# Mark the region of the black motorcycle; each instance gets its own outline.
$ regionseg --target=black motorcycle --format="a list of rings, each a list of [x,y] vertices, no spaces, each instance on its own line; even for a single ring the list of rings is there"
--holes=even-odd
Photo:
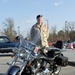
[[[58,75],[60,73],[62,65],[63,66],[67,66],[68,64],[68,58],[63,56],[62,52],[61,54],[62,50],[61,47],[60,48],[56,47],[58,48],[51,48],[47,47],[49,48],[44,47],[40,49],[39,50],[38,54],[36,58],[33,58],[35,59],[27,63],[31,65],[27,65],[24,70],[22,74],[22,75],[26,74],[27,75]],[[44,53],[44,49],[48,50],[48,52],[46,53]],[[61,43],[59,42],[61,41],[57,41],[56,45],[59,43],[57,42]],[[59,45],[61,46],[62,46],[63,45]]]
[[[10,67],[7,72],[6,75],[58,75],[61,69],[61,66],[64,65],[66,66],[68,62],[68,59],[66,57],[65,58],[61,52],[62,49],[54,48],[45,48],[47,47],[39,48],[37,53],[36,51],[36,45],[30,41],[28,40],[22,40],[20,43],[20,44],[19,48],[14,48],[13,51],[15,55],[13,60],[10,66]],[[46,53],[44,53],[44,49],[48,50],[48,52]],[[18,62],[21,64],[19,65],[15,64]]]

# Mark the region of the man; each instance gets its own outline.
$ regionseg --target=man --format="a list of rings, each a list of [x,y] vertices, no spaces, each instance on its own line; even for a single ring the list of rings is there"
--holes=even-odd
[[[31,40],[39,46],[43,47],[45,47],[43,46],[48,47],[48,41],[47,40],[49,36],[47,24],[46,26],[43,22],[43,20],[42,15],[37,15],[36,20],[37,20],[36,24],[32,26],[31,31]]]

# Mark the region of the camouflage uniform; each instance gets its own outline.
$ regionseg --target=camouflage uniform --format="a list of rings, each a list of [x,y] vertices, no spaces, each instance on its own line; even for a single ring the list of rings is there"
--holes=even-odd
[[[44,46],[48,47],[48,41],[47,40],[49,36],[48,29],[46,25],[42,23],[41,27],[40,25],[37,24],[39,23],[36,23],[36,24],[32,26],[31,33],[31,40],[36,41],[38,42],[34,42],[38,45],[44,47]]]

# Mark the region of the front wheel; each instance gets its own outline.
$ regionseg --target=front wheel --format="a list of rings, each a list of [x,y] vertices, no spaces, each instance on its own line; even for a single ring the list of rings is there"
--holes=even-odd
[[[55,65],[53,68],[53,70],[51,74],[49,75],[58,75],[61,70],[61,66]]]
[[[20,67],[16,66],[12,66],[9,70],[7,74],[8,75],[18,75],[18,73],[20,69]]]

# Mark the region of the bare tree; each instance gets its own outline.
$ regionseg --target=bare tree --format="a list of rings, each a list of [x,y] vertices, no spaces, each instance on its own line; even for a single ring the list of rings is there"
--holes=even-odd
[[[15,35],[14,32],[14,22],[12,18],[7,18],[9,19],[5,19],[5,21],[3,23],[4,27],[3,31],[4,35],[5,35],[11,39],[12,41]]]
[[[61,29],[58,33],[58,39],[62,40],[62,41],[66,40],[65,36],[65,32],[62,30]]]
[[[69,36],[69,37],[71,41],[75,41],[75,31],[70,31]]]
[[[57,37],[56,30],[57,32],[56,28],[57,30],[56,25],[54,25],[54,27],[53,25],[51,29],[52,33],[52,40],[53,42],[57,40]]]
[[[70,21],[72,22],[67,22],[66,25],[66,30],[71,31],[73,31],[75,28],[75,22]]]
[[[67,40],[71,38],[70,37],[69,33],[75,30],[75,22],[73,21],[69,21],[71,22],[66,21],[65,24],[65,35]]]

